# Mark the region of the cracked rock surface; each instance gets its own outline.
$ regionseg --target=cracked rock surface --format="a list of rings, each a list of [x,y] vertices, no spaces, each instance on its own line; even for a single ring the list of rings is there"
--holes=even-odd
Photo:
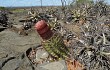
[[[39,39],[37,34],[35,33],[37,32],[34,32],[27,36],[18,35],[18,34],[14,32],[9,30],[10,29],[7,29],[1,32],[0,33],[0,70],[34,70],[34,68],[25,55],[26,50],[31,47],[36,46],[39,44],[40,44],[40,39]]]

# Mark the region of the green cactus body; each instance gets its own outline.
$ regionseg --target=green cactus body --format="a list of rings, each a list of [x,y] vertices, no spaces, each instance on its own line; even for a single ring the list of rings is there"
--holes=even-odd
[[[61,36],[59,33],[55,33],[50,39],[45,41],[45,42],[42,43],[47,52],[53,57],[57,58],[58,59],[66,59],[69,55],[69,50],[65,45]]]

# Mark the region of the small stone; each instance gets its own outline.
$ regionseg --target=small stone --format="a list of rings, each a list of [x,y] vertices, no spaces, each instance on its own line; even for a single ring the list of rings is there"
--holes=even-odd
[[[47,59],[49,55],[44,49],[40,49],[36,51],[36,61],[39,62],[43,61],[43,59]]]
[[[17,28],[20,28],[24,25],[12,25]]]
[[[60,61],[48,63],[39,64],[38,67],[39,70],[67,70],[66,64],[64,60],[60,60]]]

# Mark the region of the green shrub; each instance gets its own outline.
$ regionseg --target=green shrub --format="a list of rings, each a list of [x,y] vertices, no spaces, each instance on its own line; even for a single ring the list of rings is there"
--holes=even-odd
[[[0,7],[0,10],[5,10],[7,8],[3,7]]]

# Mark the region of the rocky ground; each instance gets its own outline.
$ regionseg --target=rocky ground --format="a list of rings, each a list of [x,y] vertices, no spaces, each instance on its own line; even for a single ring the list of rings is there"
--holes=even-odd
[[[2,29],[4,30],[0,32],[0,70],[53,70],[51,69],[58,70],[67,70],[65,63],[65,61],[61,61],[48,64],[49,63],[46,63],[42,64],[37,66],[39,67],[34,66],[27,57],[26,54],[26,52],[29,48],[36,47],[41,44],[41,40],[39,36],[35,30],[34,29],[30,30],[29,34],[28,35],[28,36],[21,35],[20,36],[18,32],[11,29],[6,29],[3,27],[0,28],[1,29]],[[14,26],[17,28],[23,27],[21,26],[24,24],[18,21],[23,18],[24,19],[27,13],[28,12],[21,12],[23,13],[19,12],[21,13],[16,13],[10,14],[8,15],[9,19],[9,21],[13,23],[13,27]]]
[[[61,60],[54,62],[47,63],[49,62],[47,61],[45,62],[45,57],[48,57],[49,54],[43,49],[42,48],[41,50],[42,46],[38,49],[37,50],[35,49],[40,47],[37,46],[41,45],[41,41],[42,39],[41,38],[35,30],[33,26],[30,30],[23,30],[23,22],[19,22],[20,20],[25,19],[26,19],[29,9],[22,9],[12,10],[12,14],[8,14],[9,23],[10,22],[11,22],[13,26],[10,28],[0,26],[0,70],[85,70],[84,67],[88,70],[109,70],[110,68],[110,55],[109,51],[110,47],[110,21],[110,16],[103,13],[103,10],[102,12],[94,10],[97,5],[96,6],[94,5],[90,10],[91,13],[88,13],[85,18],[80,16],[78,17],[77,16],[79,13],[73,16],[74,17],[78,18],[75,20],[75,18],[70,21],[70,22],[61,18],[64,18],[64,16],[62,16],[62,12],[58,14],[59,11],[55,11],[57,14],[57,16],[60,19],[56,22],[55,20],[51,21],[48,22],[52,23],[56,23],[56,27],[54,24],[53,30],[55,30],[61,34],[64,40],[64,42],[69,49],[71,54],[69,58],[73,59],[77,59],[75,60],[70,61],[66,60]],[[35,57],[31,60],[29,60],[29,54],[30,52],[33,56],[33,52]],[[66,19],[67,17],[69,19],[73,17],[67,16]],[[34,63],[34,62],[38,62],[41,61],[40,63]],[[101,7],[97,8],[95,9],[101,9],[99,8]],[[107,14],[107,11],[104,12]],[[49,12],[45,13],[48,14],[49,14]],[[56,18],[54,15],[54,19]],[[44,59],[40,59],[40,58],[44,58]],[[101,14],[98,14],[96,13],[100,13]],[[67,13],[69,12],[67,11],[66,11]],[[95,11],[96,14],[95,14],[94,14]],[[61,15],[59,16],[58,16],[59,14]],[[61,25],[58,24],[60,23]],[[31,53],[30,51],[31,48]],[[77,68],[80,67],[82,68]]]
[[[25,54],[26,50],[30,48],[31,47],[36,46],[40,44],[40,41],[38,36],[36,32],[34,32],[27,36],[22,36],[21,34],[21,36],[17,33],[13,31],[9,30],[11,29],[7,29],[1,32],[0,33],[0,70],[32,70],[31,64],[30,64],[28,59],[26,58]],[[18,15],[14,14],[13,15],[9,15],[9,17],[11,17],[10,19],[12,22],[12,18],[14,20],[13,23],[18,26],[23,25],[21,24],[20,24],[19,20],[20,16],[18,17]],[[14,17],[16,18],[13,18]]]

